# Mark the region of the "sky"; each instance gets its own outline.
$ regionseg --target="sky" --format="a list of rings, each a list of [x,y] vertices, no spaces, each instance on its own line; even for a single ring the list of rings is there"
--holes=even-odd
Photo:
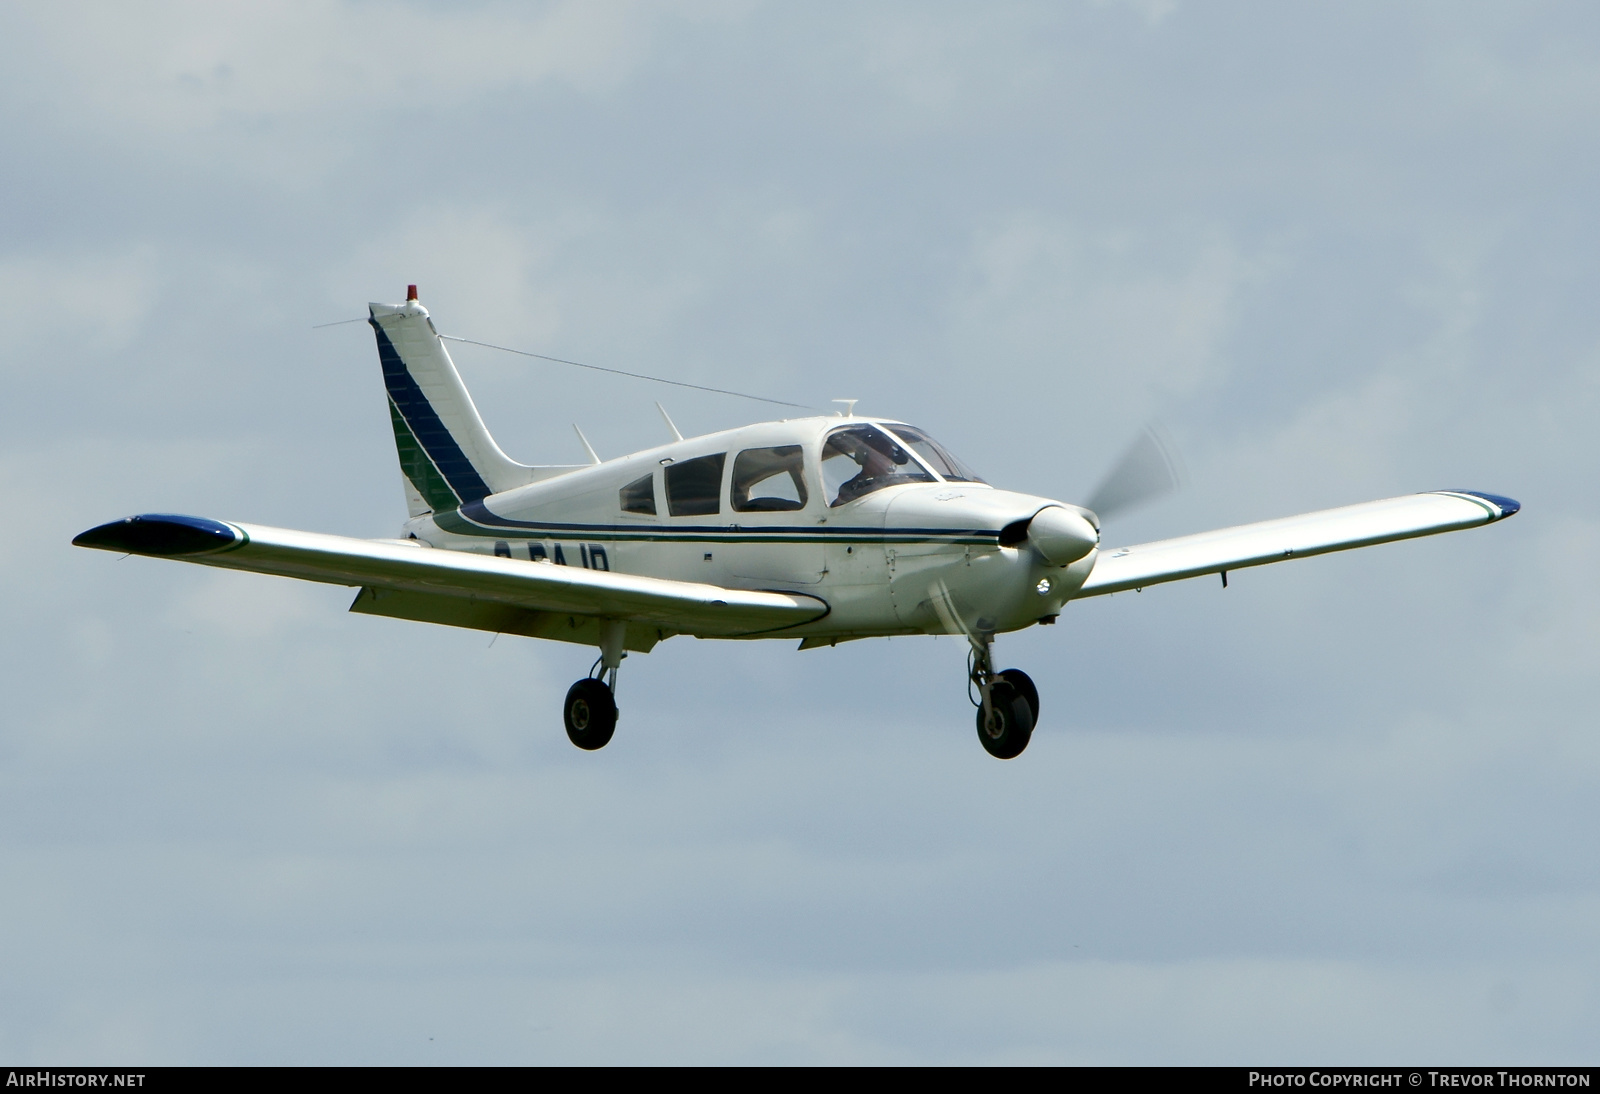
[[[1592,1063],[1600,1037],[1600,490],[1599,12],[1584,3],[726,3],[376,4],[291,0],[274,4],[0,4],[1,477],[12,515],[0,551],[0,1058],[20,1064],[1051,1063]],[[77,531],[135,512],[174,512],[366,537],[394,536],[406,513],[370,330],[353,319],[413,284],[446,334],[823,407],[834,397],[923,426],[992,483],[1080,501],[1145,422],[1160,421],[1182,455],[1184,490],[1106,525],[1106,541],[1131,543],[1420,490],[1461,487],[1517,497],[1524,511],[1490,527],[1071,605],[1056,626],[1000,637],[996,656],[1031,673],[1042,694],[1041,724],[1024,756],[998,763],[977,745],[960,641],[902,637],[824,649],[673,639],[622,667],[617,737],[600,753],[574,750],[560,729],[560,698],[594,658],[586,648],[347,614],[350,590],[70,548]],[[688,434],[763,420],[764,406],[460,346],[455,360],[501,446],[524,463],[581,462],[574,421],[607,457],[663,443],[658,398]]]

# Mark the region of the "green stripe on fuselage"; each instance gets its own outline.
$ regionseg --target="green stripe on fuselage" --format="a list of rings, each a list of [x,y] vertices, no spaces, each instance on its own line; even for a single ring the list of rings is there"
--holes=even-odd
[[[460,499],[427,455],[391,398],[388,400],[402,472],[435,513],[451,512],[461,504]]]

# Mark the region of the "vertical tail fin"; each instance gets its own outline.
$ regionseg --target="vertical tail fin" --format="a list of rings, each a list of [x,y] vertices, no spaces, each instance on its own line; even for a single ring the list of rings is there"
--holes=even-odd
[[[509,459],[490,436],[430,318],[416,298],[414,285],[404,305],[369,304],[370,322],[375,334],[411,517],[451,510],[465,503],[526,484],[538,476],[537,470]]]

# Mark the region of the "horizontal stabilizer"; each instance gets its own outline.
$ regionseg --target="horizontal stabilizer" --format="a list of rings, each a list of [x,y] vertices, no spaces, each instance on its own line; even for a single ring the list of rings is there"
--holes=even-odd
[[[1515,500],[1494,495],[1462,491],[1441,491],[1403,496],[1116,549],[1103,549],[1077,597],[1107,594],[1145,586],[1487,524],[1514,515],[1521,507]]]
[[[733,590],[715,586],[439,549],[405,541],[360,539],[174,515],[146,515],[98,526],[76,537],[73,544],[120,552],[173,558],[214,566],[408,594],[423,594],[432,599],[403,601],[393,612],[381,609],[382,595],[368,608],[353,606],[355,610],[417,619],[444,612],[440,598],[453,598],[559,616],[623,620],[672,633],[725,637],[753,636],[802,624],[828,614],[828,603],[806,594]],[[466,608],[452,618],[429,620],[475,627]],[[527,627],[545,625],[518,616]],[[507,626],[508,633],[526,633],[517,626]]]

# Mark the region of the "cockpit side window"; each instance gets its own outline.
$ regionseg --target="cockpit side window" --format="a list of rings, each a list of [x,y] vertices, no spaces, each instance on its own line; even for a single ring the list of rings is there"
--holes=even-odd
[[[653,475],[646,475],[623,487],[619,492],[620,507],[623,512],[656,516],[657,510],[654,490]]]
[[[687,460],[668,465],[665,470],[666,488],[669,512],[672,517],[685,516],[714,515],[720,512],[720,499],[722,476],[726,452]]]
[[[902,446],[886,433],[874,426],[864,425],[839,429],[829,435],[822,449],[822,475],[830,506],[838,506],[885,487],[904,483],[937,481]]]
[[[891,425],[886,428],[912,448],[923,461],[942,477],[948,481],[985,483],[985,481],[973,473],[924,431],[914,427],[902,425]]]
[[[734,511],[745,512],[795,511],[804,508],[809,494],[804,480],[802,449],[798,444],[778,447],[744,450],[735,459],[731,488],[731,504]]]

